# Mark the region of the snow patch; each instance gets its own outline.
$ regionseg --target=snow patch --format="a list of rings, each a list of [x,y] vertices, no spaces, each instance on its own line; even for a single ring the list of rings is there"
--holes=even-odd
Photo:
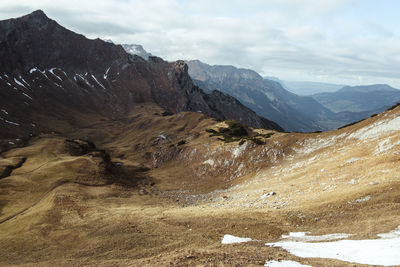
[[[105,73],[103,77],[105,79],[107,79],[108,74],[110,69],[110,68],[109,66]]]
[[[12,125],[18,126],[21,124],[18,124],[18,123],[6,120],[4,120],[5,122]]]
[[[23,83],[19,81],[15,78],[14,79],[15,83],[16,83],[20,86],[25,87],[23,88],[28,89]]]
[[[92,85],[88,82],[86,78],[85,78],[81,75],[80,74],[76,74],[76,76],[80,77],[88,86],[93,87],[93,85]],[[87,74],[86,72],[85,76]],[[76,82],[76,79],[75,80]]]
[[[240,146],[237,147],[232,150],[232,154],[234,158],[237,158],[247,147],[248,142],[246,141],[245,143]]]
[[[4,114],[8,115],[8,113],[5,109],[1,109],[1,110]]]
[[[357,240],[342,240],[331,242],[317,242],[313,243],[293,241],[286,240],[273,243],[266,243],[267,246],[271,246],[280,247],[299,257],[308,258],[331,258],[354,263],[376,265],[381,265],[388,266],[400,264],[400,226],[396,229],[388,233],[378,234],[381,239]]]
[[[349,135],[348,138],[363,140],[377,138],[386,134],[396,131],[400,130],[400,117],[398,116],[394,117],[394,116],[388,119],[379,121],[372,124],[368,126],[358,130],[355,132]]]
[[[210,159],[207,160],[203,162],[203,164],[207,164],[213,167],[214,167],[215,163],[214,160]]]
[[[367,195],[369,196],[366,196],[362,198],[357,199],[353,201],[348,202],[349,204],[353,204],[365,202],[370,200],[371,198],[371,196]]]
[[[236,237],[232,235],[227,234],[226,236],[225,234],[221,242],[223,244],[230,244],[239,243],[243,243],[248,242],[253,240],[250,238],[246,238]]]
[[[19,77],[22,81],[23,83],[24,81],[24,84],[30,87],[31,87],[30,84],[25,81],[21,75],[19,75]]]
[[[107,89],[96,79],[96,77],[92,74],[91,76],[97,83],[99,85],[105,90]]]
[[[64,90],[63,86],[60,85],[56,83],[54,83],[55,85],[63,89]]]
[[[400,140],[399,140],[395,142],[392,141],[391,138],[387,138],[379,143],[377,148],[375,149],[374,154],[376,155],[387,151],[392,149],[394,147],[398,145],[400,145]]]
[[[348,160],[347,159],[347,163],[353,163],[361,159],[357,158],[352,158]]]
[[[309,265],[304,265],[300,263],[293,261],[287,260],[277,261],[273,260],[271,261],[267,261],[264,266],[265,267],[302,267],[300,266],[312,267]]]
[[[305,139],[304,141],[297,142],[298,144],[302,146],[303,147],[293,149],[296,153],[307,154],[309,154],[315,151],[325,148],[329,147],[335,144],[338,139],[345,137],[345,133],[337,136],[333,136],[325,139],[319,138],[314,139],[314,138]]]
[[[299,241],[303,242],[312,241],[328,241],[342,239],[350,237],[351,235],[343,233],[329,234],[316,236],[312,236],[306,235],[310,233],[308,232],[290,232],[289,235],[282,235],[282,239],[288,240],[291,241]]]
[[[56,68],[52,68],[48,71],[50,71],[50,73],[61,81],[63,81],[62,78],[55,74],[54,71]]]
[[[34,67],[35,68],[30,69],[29,73],[31,74],[36,71],[38,71],[38,69]]]
[[[24,96],[32,100],[34,99],[25,93],[22,93]]]

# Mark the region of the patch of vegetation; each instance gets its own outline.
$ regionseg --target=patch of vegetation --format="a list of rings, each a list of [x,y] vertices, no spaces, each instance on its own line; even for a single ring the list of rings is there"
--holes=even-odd
[[[163,116],[170,116],[174,114],[174,113],[169,111],[165,111],[160,114]]]
[[[248,139],[258,145],[264,145],[267,143],[259,138],[255,137],[251,137],[251,138]]]
[[[257,134],[254,136],[260,136],[265,138],[269,138],[273,135],[275,134],[272,132],[271,133],[261,134]]]
[[[338,130],[341,129],[346,128],[350,126],[354,125],[365,120],[366,119],[363,119],[361,120],[347,124],[343,126],[338,128]]]
[[[247,136],[249,135],[248,131],[245,126],[238,122],[233,120],[226,120],[225,122],[228,126],[227,131],[231,136],[240,137]]]
[[[218,130],[210,129],[206,129],[206,132],[211,133],[210,137],[218,136],[218,140],[222,141],[226,143],[232,142],[239,141],[239,145],[241,145],[248,140],[253,142],[258,145],[262,145],[266,142],[261,138],[267,138],[271,137],[274,133],[261,134],[253,132],[247,127],[236,121],[232,120],[226,120],[225,123],[229,127],[219,127]]]
[[[212,129],[206,129],[206,132],[214,134],[217,134],[218,132],[216,130]]]
[[[178,142],[177,145],[178,146],[180,146],[186,144],[186,141],[184,140],[182,140]]]
[[[249,131],[246,129],[247,128],[238,122],[231,120],[225,120],[227,121],[223,121],[227,124],[228,127],[219,127],[218,130],[211,129],[207,129],[206,132],[211,133],[210,137],[215,136],[219,136],[218,140],[220,140],[226,142],[231,142],[240,140],[240,139],[245,137],[249,137]]]

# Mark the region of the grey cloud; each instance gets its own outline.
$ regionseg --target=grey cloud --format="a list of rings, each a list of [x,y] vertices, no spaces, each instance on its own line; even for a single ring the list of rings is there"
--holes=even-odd
[[[40,7],[51,17],[66,27],[90,37],[110,38],[119,43],[140,43],[149,51],[168,60],[185,59],[198,59],[213,64],[227,64],[254,69],[259,72],[284,79],[309,80],[324,78],[326,82],[357,83],[359,78],[370,81],[381,81],[387,79],[400,87],[400,77],[395,70],[400,68],[400,57],[398,51],[400,40],[395,33],[391,32],[378,22],[365,23],[356,19],[349,21],[340,18],[340,11],[361,0],[266,0],[241,1],[237,0],[208,0],[200,1],[162,0],[97,1],[61,0],[57,1],[41,0],[32,1],[24,0],[2,0],[0,4],[0,16],[6,16],[27,13]]]

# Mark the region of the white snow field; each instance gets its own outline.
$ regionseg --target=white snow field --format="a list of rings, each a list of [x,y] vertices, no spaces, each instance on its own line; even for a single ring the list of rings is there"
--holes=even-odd
[[[227,234],[226,236],[225,234],[221,242],[223,244],[230,244],[239,243],[243,243],[248,242],[253,240],[250,238],[246,238],[236,237],[232,235]]]
[[[366,240],[342,240],[330,242],[316,242],[310,243],[306,241],[294,241],[284,236],[284,240],[273,243],[265,243],[269,246],[275,246],[283,248],[289,252],[299,257],[308,258],[331,258],[354,263],[365,264],[389,266],[396,265],[400,265],[400,225],[397,229],[385,234],[377,234],[381,238]],[[322,239],[317,236],[309,240],[309,241]],[[297,235],[292,233],[290,236]],[[302,232],[299,236],[303,236]]]
[[[299,267],[303,266],[308,267],[312,267],[309,265],[304,265],[294,261],[287,260],[277,261],[273,260],[271,261],[267,261],[264,266],[265,267]]]

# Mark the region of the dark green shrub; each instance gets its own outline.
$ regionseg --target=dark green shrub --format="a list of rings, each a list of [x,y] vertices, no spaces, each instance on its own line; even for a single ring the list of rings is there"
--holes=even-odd
[[[186,144],[186,141],[184,140],[182,140],[178,142],[177,145],[178,146],[180,146]]]
[[[248,136],[248,133],[245,127],[240,123],[236,121],[232,120],[226,120],[225,123],[230,127],[228,128],[230,131],[230,135],[239,137],[242,136]]]
[[[174,113],[169,111],[165,111],[160,114],[163,116],[170,116],[174,114]]]
[[[254,142],[254,143],[258,145],[262,145],[266,144],[264,141],[258,138],[254,137],[250,138],[250,140]]]

